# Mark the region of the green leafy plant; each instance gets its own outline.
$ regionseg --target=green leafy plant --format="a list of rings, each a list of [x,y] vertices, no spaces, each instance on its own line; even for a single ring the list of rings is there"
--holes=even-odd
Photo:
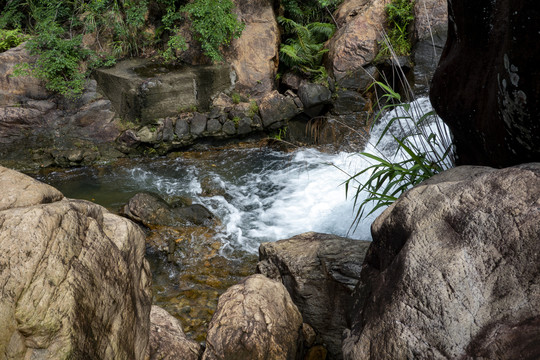
[[[385,8],[387,16],[387,32],[388,41],[383,41],[379,43],[380,47],[376,60],[391,57],[391,50],[398,56],[410,55],[411,47],[410,37],[408,29],[410,25],[414,20],[414,0],[393,0]]]
[[[14,75],[19,76],[30,75],[45,81],[46,88],[70,98],[74,98],[80,95],[83,91],[88,69],[82,69],[81,62],[90,58],[90,51],[81,46],[82,37],[80,35],[72,38],[63,39],[64,30],[55,22],[50,20],[39,23],[37,28],[39,35],[29,40],[27,47],[31,55],[39,55],[34,64],[22,64],[16,68]]]
[[[232,40],[240,36],[245,25],[238,20],[232,11],[234,7],[234,3],[230,0],[197,0],[186,5],[182,8],[188,15],[192,22],[192,28],[195,34],[196,39],[200,42],[204,53],[214,61],[222,61],[223,59],[220,47],[229,45]]]
[[[231,98],[234,104],[239,104],[241,101],[241,95],[238,93],[234,92],[231,94]]]
[[[282,0],[281,3],[283,5],[284,13],[284,17],[291,19],[297,23],[306,24],[314,22],[330,22],[335,23],[332,14],[337,8],[341,4],[342,0]]]
[[[279,131],[275,133],[270,137],[273,139],[279,141],[284,141],[285,135],[286,137],[287,130],[288,128],[286,127],[284,127],[277,130]]]
[[[415,103],[403,103],[400,95],[383,82],[378,82],[374,84],[385,92],[380,98],[385,104],[380,110],[377,121],[384,114],[391,117],[383,129],[374,145],[376,152],[362,152],[360,155],[373,164],[350,177],[345,183],[346,196],[354,189],[354,206],[357,211],[352,225],[357,225],[361,219],[371,214],[378,209],[392,204],[404,191],[442,171],[454,166],[453,147],[451,136],[447,128],[432,110],[425,112]],[[382,150],[377,150],[383,139],[389,136],[394,140],[395,149],[391,155]]]
[[[325,42],[332,36],[335,31],[335,25],[328,23],[310,23],[304,26],[290,19],[282,17],[278,17],[278,22],[285,28],[288,33],[295,34],[295,36],[288,38],[280,47],[280,59],[288,68],[308,75],[316,80],[326,80],[327,76],[326,70],[322,63],[323,55],[329,50],[324,48]]]
[[[0,29],[0,52],[2,52],[19,45],[26,40],[30,37],[22,33],[20,29],[16,29],[10,30]]]
[[[259,113],[259,108],[256,101],[252,100],[251,102],[250,100],[250,105],[248,111],[248,115],[251,119],[252,118]]]

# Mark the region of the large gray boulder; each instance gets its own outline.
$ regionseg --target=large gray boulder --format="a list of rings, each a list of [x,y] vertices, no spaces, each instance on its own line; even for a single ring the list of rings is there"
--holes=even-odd
[[[359,284],[355,292],[355,310],[352,315],[352,328],[345,339],[343,348],[345,359],[528,359],[540,359],[540,201],[540,163],[534,163],[500,170],[483,167],[459,167],[438,175],[407,192],[376,219],[372,226],[373,241],[364,263]]]
[[[154,305],[151,309],[150,316],[150,321],[151,325],[150,330],[149,356],[150,360],[167,359],[198,360],[202,356],[203,347],[195,341],[188,339],[183,331],[180,321],[169,314],[166,310]]]
[[[259,251],[259,263],[257,267],[258,271],[267,276],[283,283],[302,314],[304,322],[312,326],[325,343],[332,359],[341,359],[341,339],[343,331],[347,328],[346,316],[352,304],[351,294],[359,278],[362,263],[370,242],[348,239],[333,235],[310,232],[298,235],[292,238],[275,242],[261,244]]]
[[[144,359],[149,339],[149,317],[151,302],[150,271],[145,258],[145,237],[143,232],[130,221],[110,213],[102,207],[90,202],[66,199],[57,190],[11,170],[0,167],[0,183],[3,191],[0,209],[0,351],[3,359]]]
[[[302,325],[302,318],[297,308],[291,299],[289,294],[283,285],[262,275],[252,275],[240,283],[230,288],[220,297],[217,309],[210,323],[207,338],[207,346],[203,356],[203,360],[231,360],[235,359],[250,360],[292,360],[296,358]]]

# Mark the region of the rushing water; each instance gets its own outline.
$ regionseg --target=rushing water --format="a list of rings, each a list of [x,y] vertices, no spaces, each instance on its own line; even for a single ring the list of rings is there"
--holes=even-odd
[[[68,197],[86,199],[100,204],[115,212],[135,194],[144,191],[156,193],[170,202],[188,198],[194,203],[203,204],[221,220],[221,224],[210,232],[198,229],[192,231],[192,241],[181,242],[179,260],[174,264],[169,264],[163,254],[149,252],[154,278],[154,301],[182,319],[187,333],[200,340],[204,339],[205,326],[213,311],[219,294],[242,277],[252,273],[256,259],[255,255],[261,242],[283,239],[308,231],[324,232],[359,239],[371,239],[370,224],[383,209],[378,210],[355,227],[351,227],[355,214],[351,197],[346,198],[344,183],[350,176],[370,165],[366,159],[356,154],[347,153],[329,154],[312,149],[300,149],[290,154],[265,148],[215,150],[217,151],[187,152],[173,158],[123,160],[115,164],[51,172],[38,178],[56,187]],[[395,156],[395,144],[390,134],[376,148],[371,140],[366,147],[367,152],[399,159],[399,154]],[[150,230],[149,236],[184,238],[185,234],[169,230]],[[387,114],[373,131],[372,138],[378,138],[390,118],[400,114]],[[420,114],[430,110],[428,99],[421,99],[413,104]],[[397,123],[392,126],[391,133],[408,132],[407,127]],[[356,185],[366,180],[358,177]]]

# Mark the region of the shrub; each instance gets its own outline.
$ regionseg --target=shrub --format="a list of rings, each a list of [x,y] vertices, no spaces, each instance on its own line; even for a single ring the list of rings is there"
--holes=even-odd
[[[19,45],[23,42],[28,39],[28,36],[22,33],[20,29],[8,30],[4,30],[0,29],[0,52],[3,52],[11,48],[15,47]]]
[[[295,35],[288,38],[280,47],[280,59],[286,66],[292,70],[306,74],[320,81],[325,81],[327,77],[326,70],[322,64],[323,55],[329,50],[324,48],[324,44],[333,34],[335,30],[335,25],[328,23],[311,23],[304,26],[290,19],[282,17],[278,17],[279,24],[282,24],[287,32]]]
[[[384,41],[378,44],[381,46],[377,59],[391,56],[391,49],[397,56],[409,55],[411,50],[410,36],[408,30],[409,26],[414,19],[413,11],[414,9],[414,0],[391,0],[393,1],[386,6],[387,21],[388,31],[387,29],[388,42]],[[391,47],[387,46],[389,41]]]
[[[75,98],[83,92],[86,77],[88,70],[83,68],[82,62],[86,60],[90,59],[91,52],[81,46],[82,36],[77,36],[65,39],[62,37],[64,30],[57,24],[53,21],[49,20],[38,24],[37,30],[39,34],[27,42],[27,47],[31,55],[39,55],[35,64],[21,64],[14,73],[15,76],[31,75],[44,81],[47,89],[58,93],[70,98]]]
[[[237,20],[236,16],[232,12],[234,5],[231,0],[197,0],[184,6],[182,11],[186,11],[192,22],[192,28],[195,34],[196,39],[201,42],[203,52],[214,61],[222,61],[221,46],[228,46],[233,39],[239,37],[245,25]]]

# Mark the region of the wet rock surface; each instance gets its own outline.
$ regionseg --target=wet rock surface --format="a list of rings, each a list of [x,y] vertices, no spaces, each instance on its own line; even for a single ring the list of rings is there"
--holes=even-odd
[[[215,359],[263,359],[274,360],[285,359],[289,360],[295,359],[299,344],[302,324],[302,318],[285,287],[279,282],[270,279],[262,275],[252,275],[236,285],[228,289],[220,298],[216,312],[210,322],[207,339],[207,346],[202,359],[208,360]]]
[[[139,193],[129,200],[128,204],[123,208],[123,214],[134,221],[139,222],[147,226],[162,226],[211,225],[214,216],[210,211],[200,204],[196,204],[176,207],[169,204],[157,195],[146,193]]]
[[[539,295],[540,283],[540,202],[540,164],[532,163],[500,170],[484,167],[458,167],[436,176],[407,192],[376,219],[372,227],[373,241],[363,265],[360,282],[355,290],[355,310],[352,314],[352,328],[344,341],[345,359],[389,359],[406,358],[429,359],[469,359],[476,358],[505,359],[538,358],[540,351],[537,339],[540,332],[540,299]]]
[[[0,168],[0,182],[9,196],[9,202],[3,201],[0,213],[0,280],[3,290],[0,295],[0,351],[7,359],[118,358],[143,359],[148,345],[151,298],[149,267],[144,257],[144,233],[130,221],[110,213],[102,207],[86,201],[65,199],[54,189],[9,169]]]
[[[287,240],[261,244],[259,251],[259,261],[257,268],[259,272],[271,278],[282,282],[301,312],[304,322],[312,326],[325,344],[331,359],[341,359],[341,340],[343,331],[348,327],[346,318],[352,304],[351,294],[360,277],[360,272],[364,257],[371,242],[348,239],[333,235],[316,233],[311,232],[299,235]]]

